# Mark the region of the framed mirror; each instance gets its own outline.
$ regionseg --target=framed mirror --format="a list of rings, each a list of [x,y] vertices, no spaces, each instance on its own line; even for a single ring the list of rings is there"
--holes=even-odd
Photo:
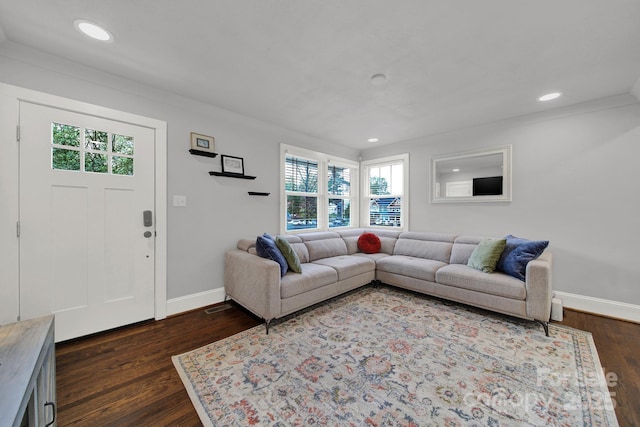
[[[511,202],[511,145],[472,151],[431,157],[431,203],[480,202]]]

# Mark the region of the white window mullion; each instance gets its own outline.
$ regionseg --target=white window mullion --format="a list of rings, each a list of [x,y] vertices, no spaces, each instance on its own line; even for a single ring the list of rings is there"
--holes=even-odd
[[[319,162],[318,193],[319,191],[318,200],[318,228],[321,230],[325,230],[328,228],[327,219],[328,212],[327,207],[328,202],[327,195],[327,160],[323,160]]]

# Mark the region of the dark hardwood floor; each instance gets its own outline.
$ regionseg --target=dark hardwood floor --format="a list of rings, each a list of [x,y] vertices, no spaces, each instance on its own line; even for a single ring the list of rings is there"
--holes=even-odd
[[[614,402],[619,425],[623,427],[640,426],[640,324],[622,321],[581,312],[565,309],[562,325],[591,332],[596,346],[602,367],[609,382],[609,391]]]
[[[81,426],[202,426],[172,362],[171,356],[183,353],[232,335],[261,323],[258,318],[230,303],[219,307],[227,306],[231,308],[209,314],[202,309],[171,317],[161,321],[149,321],[80,339],[56,344],[57,376],[58,426],[76,425]]]
[[[260,324],[259,320],[234,304],[213,306],[230,308],[206,315],[203,308],[156,322],[150,321],[71,341],[56,345],[57,373],[58,426],[201,426],[199,419],[171,361],[170,357],[202,346]],[[605,372],[617,375],[616,385],[610,388],[616,403],[616,413],[621,426],[640,426],[640,325],[573,311],[565,310],[564,325],[592,332]]]

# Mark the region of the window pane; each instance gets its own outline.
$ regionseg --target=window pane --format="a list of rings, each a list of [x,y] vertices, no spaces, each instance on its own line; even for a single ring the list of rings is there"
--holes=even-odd
[[[85,172],[108,173],[107,155],[103,154],[87,152],[85,155]]]
[[[132,137],[114,134],[112,137],[112,150],[114,153],[132,155],[134,154],[134,138]]]
[[[52,123],[52,143],[58,145],[77,147],[81,146],[80,145],[80,128],[68,125],[56,123]]]
[[[350,196],[350,168],[346,168],[333,166],[329,166],[328,171],[328,191],[330,195]]]
[[[108,133],[106,132],[93,130],[89,129],[85,129],[85,148],[92,150],[107,151],[108,147]]]
[[[401,198],[396,198],[390,197],[388,198],[375,198],[371,199],[369,209],[369,226],[384,226],[401,227]]]
[[[129,157],[112,156],[112,173],[120,175],[133,175],[134,167],[134,158]]]
[[[329,204],[328,208],[329,214],[329,227],[345,227],[350,225],[350,200],[346,199],[329,199]]]
[[[69,170],[80,171],[80,152],[75,150],[70,150],[61,148],[57,148],[53,147],[52,150],[52,168],[62,170]]]
[[[391,194],[399,195],[403,193],[403,164],[396,164],[391,166]]]
[[[317,197],[293,196],[289,195],[287,198],[287,230],[317,228]]]
[[[392,194],[399,195],[403,194],[403,164],[394,164],[375,167],[371,167],[369,170],[369,194],[374,195],[388,195]]]
[[[293,191],[314,193],[318,193],[318,163],[313,161],[287,156],[286,158],[285,171],[285,191]]]
[[[371,176],[370,181],[370,194],[375,195],[385,195],[390,194],[389,182],[386,178],[378,176]]]

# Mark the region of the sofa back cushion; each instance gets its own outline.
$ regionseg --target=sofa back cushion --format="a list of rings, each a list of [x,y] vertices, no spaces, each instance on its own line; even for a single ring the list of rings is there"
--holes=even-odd
[[[346,245],[343,239],[338,237],[338,238],[310,241],[303,243],[306,245],[309,255],[309,260],[314,261],[320,259],[337,256],[346,255],[348,254]]]
[[[304,233],[299,235],[308,251],[310,262],[320,259],[336,256],[347,255],[348,253],[346,244],[339,234],[334,232],[314,232],[310,233]]]
[[[240,239],[237,244],[237,249],[249,252],[252,248],[253,249],[255,254],[255,251],[256,239],[252,239]]]
[[[448,263],[449,262],[454,241],[456,236],[447,234],[422,232],[405,232],[400,235],[395,245],[393,255],[401,255],[427,259]]]
[[[306,263],[310,262],[309,253],[307,247],[304,243],[289,243],[296,252],[301,263]]]
[[[309,262],[309,253],[306,246],[298,235],[279,235],[277,236],[287,241],[296,253],[301,264]]]
[[[457,236],[454,242],[450,260],[450,264],[467,264],[473,252],[480,242],[491,237],[487,237],[467,235]]]
[[[347,230],[339,231],[340,236],[342,237],[346,244],[349,256],[350,255],[361,252],[358,247],[357,243],[360,236],[364,233],[372,233],[378,236],[381,242],[381,247],[378,253],[384,253],[392,256],[397,239],[401,232],[397,231],[389,230],[363,229],[351,229]]]

